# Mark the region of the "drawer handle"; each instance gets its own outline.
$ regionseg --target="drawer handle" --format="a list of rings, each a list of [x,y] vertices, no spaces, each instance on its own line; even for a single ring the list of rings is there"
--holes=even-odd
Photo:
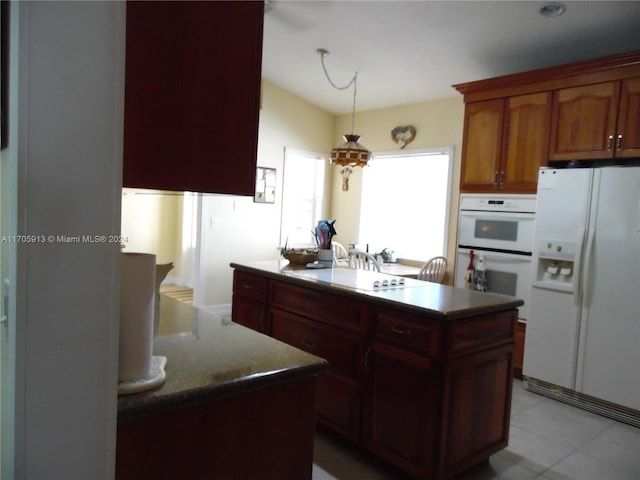
[[[622,147],[622,143],[623,135],[621,134],[620,133],[617,137],[616,147],[619,151]]]
[[[607,150],[611,150],[612,149],[614,136],[613,135],[609,135],[608,137],[607,146]]]
[[[310,349],[314,349],[316,348],[316,344],[310,341],[306,340],[305,340],[302,342],[304,346]]]
[[[393,326],[392,329],[393,332],[397,334],[406,335],[411,335],[411,331],[407,329],[403,329],[396,326]]]
[[[243,288],[246,289],[250,290],[254,288],[254,285],[252,284],[245,284],[247,283],[243,284]]]

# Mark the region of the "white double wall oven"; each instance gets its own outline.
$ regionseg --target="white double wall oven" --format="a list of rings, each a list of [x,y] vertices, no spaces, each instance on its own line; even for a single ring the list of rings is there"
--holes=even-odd
[[[510,295],[524,300],[525,304],[519,308],[519,319],[525,322],[528,315],[528,303],[532,269],[532,257],[534,237],[536,195],[481,194],[461,194],[460,201],[457,257],[454,285],[463,289],[465,285],[465,275],[470,262],[471,251],[473,251],[475,268],[480,257],[484,259],[486,270],[486,284],[488,292]]]

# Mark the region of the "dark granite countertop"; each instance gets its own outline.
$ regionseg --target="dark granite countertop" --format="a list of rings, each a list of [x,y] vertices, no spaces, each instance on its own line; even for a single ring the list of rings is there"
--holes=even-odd
[[[448,321],[515,308],[524,304],[523,300],[505,295],[455,288],[450,286],[410,279],[405,279],[405,288],[375,289],[371,287],[373,280],[395,279],[400,280],[397,276],[361,270],[353,270],[342,267],[335,267],[331,269],[310,269],[303,266],[290,265],[287,260],[239,262],[230,263],[232,268],[264,276],[285,282],[346,295],[367,302],[405,310],[411,312],[426,315],[433,320]]]
[[[320,373],[328,366],[326,361],[225,319],[163,295],[161,295],[160,309],[161,315],[158,333],[154,341],[153,354],[167,357],[166,379],[163,385],[152,390],[131,395],[118,396],[118,422],[121,423],[164,412],[188,407],[229,395],[239,394],[243,392]]]

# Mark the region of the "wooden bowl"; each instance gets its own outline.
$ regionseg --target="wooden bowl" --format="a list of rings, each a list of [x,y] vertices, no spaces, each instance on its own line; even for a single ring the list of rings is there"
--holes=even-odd
[[[318,258],[318,253],[310,251],[300,251],[290,250],[284,254],[283,253],[283,257],[287,259],[291,264],[296,265],[305,265],[308,263],[316,261]]]

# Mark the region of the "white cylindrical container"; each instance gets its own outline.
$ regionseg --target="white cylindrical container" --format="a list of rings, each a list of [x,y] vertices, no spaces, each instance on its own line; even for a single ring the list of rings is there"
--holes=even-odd
[[[318,262],[327,266],[332,266],[333,264],[333,250],[331,249],[319,249],[318,252]]]
[[[136,253],[121,253],[120,325],[119,340],[119,382],[128,382],[146,379],[151,375],[152,345],[153,339],[156,266],[156,256],[152,254]]]

